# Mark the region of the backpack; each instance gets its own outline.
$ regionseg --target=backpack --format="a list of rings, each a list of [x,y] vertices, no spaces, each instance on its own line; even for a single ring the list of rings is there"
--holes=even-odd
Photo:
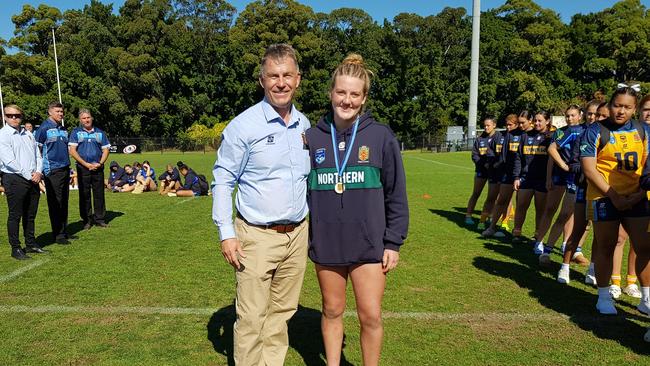
[[[599,150],[601,150],[609,143],[610,139],[610,130],[601,123],[599,122],[595,122],[599,124],[600,132],[600,137]],[[642,141],[645,142],[646,138],[645,130],[642,124],[638,120],[633,120],[632,123],[639,135]]]
[[[197,175],[198,179],[198,183],[200,188],[201,195],[207,195],[209,190],[209,185],[205,176],[206,175],[200,174]]]

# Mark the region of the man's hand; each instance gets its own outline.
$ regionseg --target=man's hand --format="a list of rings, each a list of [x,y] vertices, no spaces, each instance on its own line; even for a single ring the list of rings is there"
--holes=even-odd
[[[221,250],[222,254],[228,263],[232,266],[238,271],[242,266],[238,259],[238,255],[243,258],[247,258],[244,253],[239,240],[235,238],[230,238],[222,241],[221,244]]]
[[[389,249],[385,249],[384,252],[382,262],[382,269],[383,273],[387,273],[388,272],[396,267],[399,260],[399,252]]]
[[[515,179],[513,185],[513,189],[516,191],[518,191],[520,187],[520,181],[519,179]]]
[[[39,172],[33,172],[31,176],[31,181],[36,184],[40,183],[40,182],[42,178],[42,174]]]

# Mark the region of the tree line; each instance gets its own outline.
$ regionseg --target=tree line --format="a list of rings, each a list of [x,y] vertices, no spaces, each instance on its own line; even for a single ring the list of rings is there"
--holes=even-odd
[[[14,37],[0,42],[0,76],[5,102],[15,102],[25,109],[27,120],[39,123],[44,118],[47,102],[58,99],[51,28],[56,30],[63,103],[70,114],[83,107],[91,109],[98,124],[115,136],[177,137],[195,123],[210,128],[228,121],[263,97],[257,79],[260,58],[269,43],[288,42],[298,51],[302,77],[295,104],[314,122],[329,108],[328,92],[329,78],[336,65],[351,51],[361,54],[375,74],[368,104],[381,121],[390,125],[401,139],[408,140],[425,133],[441,131],[448,125],[467,125],[471,37],[471,17],[464,8],[445,8],[439,14],[426,16],[404,13],[378,23],[362,9],[343,8],[327,13],[314,12],[311,8],[294,0],[265,0],[252,2],[240,13],[225,0],[127,0],[115,15],[112,6],[93,0],[82,9],[64,11],[42,4],[37,7],[24,5],[20,14],[13,15]],[[507,0],[504,5],[481,13],[481,41],[479,115],[503,116],[525,109],[561,112],[570,104],[607,96],[618,82],[637,81],[646,93],[650,87],[650,12],[637,0],[623,0],[600,12],[574,15],[569,24],[563,23],[558,13],[528,0]],[[17,54],[7,54],[6,46],[17,48]]]

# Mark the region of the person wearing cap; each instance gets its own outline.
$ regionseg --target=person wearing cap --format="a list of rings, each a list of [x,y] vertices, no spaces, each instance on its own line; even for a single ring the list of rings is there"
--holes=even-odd
[[[5,189],[8,206],[7,228],[9,243],[11,247],[11,256],[19,261],[31,258],[25,253],[47,253],[36,243],[35,234],[35,220],[37,213],[40,196],[39,183],[43,177],[41,173],[42,165],[42,157],[32,133],[19,126],[23,115],[22,110],[14,104],[5,106],[3,113],[6,124],[0,131],[0,169],[2,173],[2,183]],[[26,247],[22,249],[19,237],[19,230],[21,218],[23,222],[23,231]]]
[[[121,187],[124,184],[123,177],[125,173],[124,169],[120,167],[116,161],[111,161],[109,168],[109,177],[105,181],[105,187],[111,190],[117,187]]]
[[[93,117],[88,109],[80,109],[78,116],[81,125],[75,128],[70,135],[69,148],[69,154],[76,160],[79,192],[79,205],[80,215],[86,231],[94,225],[100,227],[107,227],[105,220],[105,201],[103,185],[104,179],[104,164],[108,157],[110,145],[105,132],[93,125]]]

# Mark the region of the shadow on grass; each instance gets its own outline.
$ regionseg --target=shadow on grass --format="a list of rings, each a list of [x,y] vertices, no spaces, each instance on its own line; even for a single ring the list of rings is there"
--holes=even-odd
[[[635,310],[628,312],[629,305],[622,309],[622,301],[618,303],[619,316],[603,316],[598,313],[595,308],[597,297],[593,294],[578,288],[558,283],[554,279],[556,274],[557,266],[540,269],[537,258],[525,245],[513,247],[486,243],[485,248],[519,261],[515,263],[483,257],[476,257],[472,263],[475,267],[491,275],[508,279],[513,281],[522,288],[528,290],[529,296],[533,297],[543,306],[558,313],[566,315],[570,321],[582,329],[593,333],[596,337],[615,341],[634,352],[643,355],[650,355],[650,347],[642,340],[646,329],[632,320],[648,321],[647,317],[639,315]],[[573,270],[570,278],[577,279],[583,277]],[[539,271],[550,273],[552,278],[541,277]]]
[[[462,228],[470,231],[474,231],[475,227],[472,227],[466,224],[465,223],[465,213],[464,208],[461,212],[460,208],[455,208],[455,210],[451,211],[436,209],[428,209],[433,214],[442,217]]]
[[[42,247],[54,244],[55,239],[51,232],[48,232],[41,234],[36,237],[36,242]],[[83,230],[83,221],[80,220],[75,222],[68,224],[66,232],[67,231],[68,235],[75,235]],[[106,211],[105,218],[105,222],[108,224],[113,220],[125,214],[123,212],[115,211]]]
[[[289,346],[297,351],[303,359],[303,363],[308,366],[324,366],[325,353],[323,343],[320,327],[321,312],[315,309],[303,307],[299,305],[297,312],[288,323],[289,341]],[[207,325],[207,338],[212,344],[215,351],[227,357],[229,366],[235,365],[233,354],[233,328],[235,320],[235,305],[230,305],[220,309],[213,314]],[[354,366],[346,360],[342,353],[340,365],[347,366]],[[343,348],[345,348],[345,335],[344,342]]]

